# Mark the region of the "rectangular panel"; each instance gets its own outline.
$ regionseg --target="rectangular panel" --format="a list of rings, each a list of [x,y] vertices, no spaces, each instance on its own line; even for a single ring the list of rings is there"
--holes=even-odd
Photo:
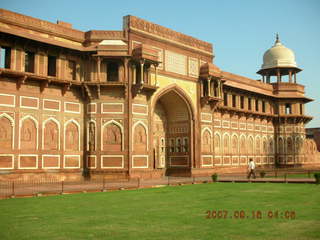
[[[124,166],[124,159],[123,155],[102,155],[101,158],[101,168],[123,168]]]
[[[14,167],[14,155],[12,154],[0,154],[0,169],[13,169]]]
[[[222,121],[222,128],[230,128],[230,122],[228,121],[224,121],[226,120]]]
[[[267,127],[265,126],[261,126],[261,131],[263,132],[267,132]]]
[[[133,155],[132,158],[132,168],[148,168],[148,155]]]
[[[44,110],[55,111],[60,111],[60,101],[56,100],[47,99],[43,99],[43,108]]]
[[[29,154],[25,154],[23,155],[19,155],[18,168],[21,169],[37,169],[38,167],[38,156],[36,155]]]
[[[80,113],[81,109],[80,111],[80,104],[75,102],[65,102],[64,105],[64,110],[65,112],[74,113]]]
[[[4,94],[0,94],[0,106],[13,107],[15,107],[15,95]]]
[[[246,124],[244,123],[239,123],[239,129],[241,130],[245,130],[246,128]]]
[[[184,167],[188,166],[188,156],[171,156],[170,159],[170,166],[180,167]]]
[[[253,130],[253,124],[247,124],[247,130]]]
[[[92,113],[90,114],[95,113],[97,112],[97,104],[95,103],[91,103],[87,104],[87,113]]]
[[[212,114],[208,113],[201,113],[201,122],[210,122],[211,124],[212,120]]]
[[[222,157],[220,156],[215,156],[214,161],[214,165],[217,165],[218,166],[222,165]]]
[[[101,108],[102,108],[101,112],[104,113],[119,114],[123,114],[124,108],[123,103],[102,103]]]
[[[235,156],[233,156],[232,159],[232,165],[239,165],[239,157]]]
[[[247,165],[247,157],[245,156],[241,156],[240,159],[240,165]]]
[[[73,169],[81,168],[80,167],[80,156],[78,155],[65,155],[64,158],[64,168]]]
[[[288,133],[291,133],[292,131],[292,127],[285,127],[285,131]]]
[[[221,127],[221,120],[219,120],[215,119],[214,122],[214,127]]]
[[[261,157],[255,157],[255,163],[259,165],[261,164]]]
[[[293,156],[287,156],[287,163],[293,163]]]
[[[225,157],[223,157],[223,165],[231,165],[231,160],[229,156]]]
[[[262,157],[262,162],[260,163],[265,164],[269,163],[268,162],[268,161],[267,157]]]
[[[23,108],[35,109],[39,109],[39,100],[38,98],[23,96],[21,96],[20,99],[20,107]]]
[[[269,157],[268,160],[269,165],[270,164],[274,164],[275,163],[274,158],[275,157]]]
[[[198,77],[199,73],[199,64],[198,59],[189,57],[189,61],[188,68],[189,76],[194,77]]]
[[[213,156],[211,155],[203,155],[201,156],[202,160],[202,166],[206,167],[210,167],[213,166]]]
[[[231,122],[231,128],[234,129],[238,129],[238,123],[236,122]]]
[[[148,115],[148,106],[144,104],[133,104],[132,106],[132,110],[134,114],[141,115]]]
[[[87,167],[90,169],[95,169],[97,165],[96,156],[94,155],[88,155],[87,158]]]
[[[186,74],[187,68],[187,57],[183,55],[166,50],[165,53],[165,69],[166,71],[175,73],[183,75],[188,75]]]
[[[42,168],[45,169],[59,169],[60,167],[60,155],[42,155]]]

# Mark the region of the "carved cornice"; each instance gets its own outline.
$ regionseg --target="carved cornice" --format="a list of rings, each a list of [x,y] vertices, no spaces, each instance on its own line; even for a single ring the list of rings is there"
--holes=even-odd
[[[20,14],[6,10],[2,9],[0,9],[0,21],[3,22],[22,27],[28,29],[33,30],[44,33],[52,34],[58,36],[75,41],[79,42],[83,42],[84,38],[84,32],[70,28],[69,28],[56,24],[46,21],[31,17]]]
[[[128,15],[129,16],[124,17],[124,28],[138,32],[147,34],[159,39],[174,43],[200,51],[201,51],[207,54],[213,55],[213,51],[212,44],[186,35],[175,31],[165,27],[158,25],[136,17]]]
[[[92,31],[85,32],[85,39],[89,41],[94,41],[111,40],[125,40],[125,36],[123,31],[113,31],[95,30],[90,30]]]

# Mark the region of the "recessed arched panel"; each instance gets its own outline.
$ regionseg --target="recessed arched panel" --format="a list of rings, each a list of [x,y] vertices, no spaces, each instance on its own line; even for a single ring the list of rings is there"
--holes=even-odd
[[[247,153],[246,140],[245,135],[241,135],[240,138],[240,154],[242,155],[246,155]]]
[[[143,152],[147,151],[147,131],[144,125],[140,123],[134,127],[133,144],[133,150],[139,152]]]
[[[293,141],[291,137],[288,137],[287,140],[287,154],[292,154],[293,152]]]
[[[210,131],[208,130],[210,129],[204,129],[204,131],[202,131],[202,136],[201,140],[202,144],[202,152],[205,153],[210,153],[212,150],[212,135]]]
[[[13,149],[13,127],[12,125],[13,121],[10,116],[2,115],[0,115],[0,145],[2,149],[6,149],[9,150]]]
[[[79,129],[77,125],[74,121],[70,121],[65,127],[65,150],[74,151],[78,151],[80,146],[79,145]]]
[[[36,120],[31,117],[26,117],[21,120],[20,137],[20,148],[23,150],[34,150],[38,149],[38,145],[37,147],[38,142],[37,125],[38,127]]]
[[[274,152],[274,142],[273,137],[270,137],[269,139],[268,146],[269,144],[268,149],[269,154],[273,154]]]
[[[229,154],[230,144],[230,138],[229,134],[224,134],[223,137],[223,146],[224,154]]]
[[[255,153],[259,155],[260,153],[261,155],[261,140],[260,136],[257,136],[255,142],[255,149],[256,149]]]
[[[103,131],[103,150],[106,151],[121,151],[122,149],[122,133],[121,129],[116,123],[112,122],[104,126]]]
[[[214,138],[214,142],[215,150],[214,148],[215,154],[216,155],[220,155],[221,153],[221,138],[219,134],[217,133],[216,133]]]
[[[278,140],[278,152],[279,154],[283,154],[284,152],[284,142],[282,137],[279,137]]]
[[[46,150],[58,150],[59,148],[59,142],[60,132],[58,123],[52,119],[49,119],[43,123],[43,149]]]
[[[262,150],[264,155],[268,154],[268,142],[266,137],[263,137],[262,144]]]
[[[248,153],[249,155],[253,155],[254,153],[254,141],[252,136],[249,136],[248,139]]]
[[[238,155],[238,137],[237,135],[233,135],[232,138],[232,154],[234,155]]]

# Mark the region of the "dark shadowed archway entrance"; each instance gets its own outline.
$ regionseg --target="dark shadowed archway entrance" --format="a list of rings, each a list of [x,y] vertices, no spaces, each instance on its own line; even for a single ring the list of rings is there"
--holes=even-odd
[[[153,146],[155,165],[156,168],[164,169],[166,175],[170,175],[183,176],[190,175],[190,171],[192,164],[191,144],[192,136],[192,122],[191,124],[192,114],[189,104],[179,92],[175,90],[169,90],[160,96],[156,102],[153,117]]]

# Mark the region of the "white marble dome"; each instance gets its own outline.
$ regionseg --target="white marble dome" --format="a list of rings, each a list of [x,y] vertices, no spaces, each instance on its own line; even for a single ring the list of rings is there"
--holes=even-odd
[[[297,64],[296,64],[294,52],[290,49],[284,46],[280,41],[278,35],[277,36],[276,41],[273,47],[272,47],[265,52],[263,58],[263,63],[261,69],[266,69],[282,67],[293,67],[297,68]]]

